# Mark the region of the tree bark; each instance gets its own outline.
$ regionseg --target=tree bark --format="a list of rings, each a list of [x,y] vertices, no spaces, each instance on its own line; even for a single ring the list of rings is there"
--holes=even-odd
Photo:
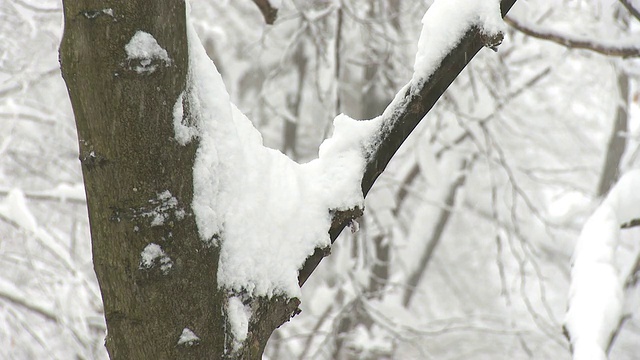
[[[94,268],[101,288],[108,331],[106,346],[112,359],[195,359],[212,358],[223,353],[224,337],[222,332],[224,321],[221,313],[222,295],[218,292],[216,280],[218,249],[207,246],[200,240],[190,205],[193,193],[192,169],[197,142],[182,147],[174,140],[173,107],[185,86],[187,70],[187,51],[185,5],[183,1],[129,1],[112,3],[107,9],[102,1],[64,1],[65,26],[60,51],[60,61],[76,118],[82,167],[90,219]],[[125,46],[138,30],[151,34],[168,54],[172,63],[158,63],[155,72],[139,74],[135,71],[136,63],[127,58]],[[168,260],[159,259],[148,268],[142,266],[141,252],[151,243],[161,246]],[[179,338],[186,327],[201,339],[191,345],[178,345]],[[156,215],[165,220],[155,227]],[[169,204],[171,197],[178,201],[174,207]]]

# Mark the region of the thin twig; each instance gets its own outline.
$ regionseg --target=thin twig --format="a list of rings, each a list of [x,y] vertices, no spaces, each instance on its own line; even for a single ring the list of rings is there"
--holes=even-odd
[[[545,31],[536,29],[516,20],[511,17],[506,17],[505,22],[519,31],[529,36],[544,40],[550,41],[563,46],[574,49],[582,49],[592,51],[609,56],[613,56],[626,58],[631,57],[640,57],[640,44],[636,45],[628,45],[606,44],[600,43],[585,39],[575,38],[567,34],[560,34],[549,31]]]

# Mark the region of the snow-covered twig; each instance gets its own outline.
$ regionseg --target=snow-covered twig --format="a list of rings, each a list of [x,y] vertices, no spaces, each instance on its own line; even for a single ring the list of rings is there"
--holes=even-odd
[[[565,328],[572,346],[574,360],[589,359],[607,359],[607,352],[623,318],[622,310],[624,297],[623,281],[615,265],[616,253],[619,244],[620,226],[640,217],[640,210],[637,206],[640,201],[640,194],[637,190],[640,179],[640,169],[626,173],[609,193],[603,202],[585,224],[576,245],[573,260],[568,308],[565,320]]]
[[[640,21],[640,10],[633,5],[631,1],[627,0],[619,0],[622,5],[626,8],[633,17]]]
[[[568,34],[562,34],[545,29],[537,28],[530,24],[525,24],[511,17],[506,17],[505,22],[522,33],[537,38],[550,41],[569,48],[589,50],[609,56],[625,57],[636,57],[640,56],[640,43],[627,44],[619,42],[594,41],[593,39],[581,38]]]

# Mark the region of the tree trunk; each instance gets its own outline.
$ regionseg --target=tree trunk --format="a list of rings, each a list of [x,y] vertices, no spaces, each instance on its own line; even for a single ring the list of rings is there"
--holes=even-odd
[[[176,141],[173,126],[173,108],[185,87],[187,71],[187,51],[185,5],[183,1],[130,1],[114,3],[109,9],[95,1],[64,1],[65,29],[60,51],[62,70],[69,92],[77,124],[81,160],[90,218],[94,267],[101,288],[108,331],[106,346],[111,359],[209,359],[229,357],[259,359],[271,332],[289,318],[298,301],[252,299],[251,306],[255,311],[250,324],[247,346],[240,353],[230,353],[231,339],[227,334],[224,314],[227,295],[219,292],[216,280],[219,252],[216,247],[209,247],[200,239],[191,208],[193,193],[192,170],[197,142],[182,146]],[[157,58],[144,59],[128,56],[125,47],[139,30],[150,34],[167,53],[169,59]]]

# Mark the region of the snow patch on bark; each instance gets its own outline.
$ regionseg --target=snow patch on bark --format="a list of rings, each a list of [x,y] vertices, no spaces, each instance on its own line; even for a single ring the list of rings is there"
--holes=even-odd
[[[239,297],[234,296],[229,298],[226,312],[227,318],[233,337],[233,351],[237,351],[241,347],[243,342],[247,339],[249,322],[251,315],[251,311],[249,307],[244,305],[242,301]]]
[[[164,275],[168,274],[172,267],[173,267],[173,263],[171,259],[158,244],[150,243],[143,250],[140,255],[140,260],[139,269],[150,269],[155,266],[159,266],[161,271]]]
[[[200,342],[200,338],[190,329],[185,327],[182,332],[178,340],[177,345],[192,346],[196,345]]]

